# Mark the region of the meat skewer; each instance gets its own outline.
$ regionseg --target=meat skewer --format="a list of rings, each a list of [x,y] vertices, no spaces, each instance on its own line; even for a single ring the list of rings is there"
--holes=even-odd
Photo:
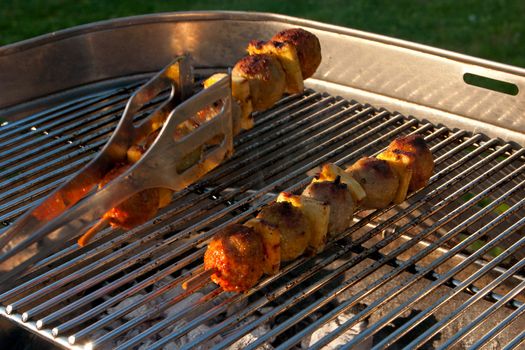
[[[240,112],[240,120],[234,122],[233,135],[237,134],[243,129],[247,130],[253,127],[252,112],[265,110],[271,107],[281,98],[285,91],[291,93],[300,93],[304,88],[303,81],[314,73],[321,61],[321,52],[319,40],[312,34],[302,29],[296,28],[283,31],[277,34],[268,42],[257,41],[257,50],[251,42],[247,49],[248,55],[237,62],[232,71],[232,95]],[[154,217],[159,209],[170,203],[173,191],[160,188],[147,190],[136,194],[108,212],[78,240],[78,245],[83,246],[107,223],[114,227],[131,228],[141,224]],[[118,164],[103,178],[99,185],[99,189],[123,172],[138,160],[156,138],[156,133],[152,133],[142,144],[132,146],[128,151],[128,163]],[[218,102],[201,111],[194,117],[177,127],[175,138],[181,138],[215,116],[221,109],[222,105]],[[199,161],[203,151],[200,147],[185,158],[177,170],[183,171]],[[203,83],[205,89],[223,78],[224,74],[214,74]],[[217,140],[212,140],[208,143],[212,144]]]
[[[243,225],[235,224],[220,231],[211,239],[204,256],[204,276],[210,276],[213,281],[227,291],[243,292],[254,286],[264,273],[271,275],[277,273],[281,262],[293,260],[304,254],[316,254],[323,250],[327,240],[339,234],[351,226],[353,213],[359,209],[379,209],[405,200],[407,193],[415,191],[425,186],[434,170],[434,163],[432,155],[422,136],[413,135],[395,139],[378,157],[363,157],[345,170],[333,164],[325,164],[317,175],[299,196],[283,192],[278,196],[276,201],[262,208],[256,218],[248,221]],[[269,244],[269,232],[273,232],[273,244]],[[237,235],[243,235],[244,239],[238,239]],[[238,258],[245,255],[246,259]],[[254,219],[258,224],[254,225]]]

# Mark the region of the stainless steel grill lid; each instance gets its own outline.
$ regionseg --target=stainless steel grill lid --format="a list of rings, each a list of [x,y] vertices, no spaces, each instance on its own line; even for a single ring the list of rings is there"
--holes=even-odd
[[[331,48],[325,48],[324,64],[304,94],[286,97],[270,110],[256,116],[256,128],[237,136],[234,156],[200,182],[175,195],[172,203],[155,219],[128,232],[106,229],[96,241],[81,249],[72,246],[40,262],[19,284],[0,295],[0,313],[63,347],[124,348],[225,347],[255,338],[246,348],[308,346],[320,348],[344,336],[343,348],[383,348],[393,344],[410,348],[433,346],[440,348],[519,348],[525,339],[524,273],[525,155],[518,136],[525,127],[522,116],[502,134],[502,126],[491,128],[483,118],[471,122],[461,111],[473,101],[467,85],[465,94],[449,98],[458,105],[458,120],[448,124],[446,104],[431,107],[418,105],[419,92],[414,92],[414,100],[395,101],[407,113],[417,108],[416,119],[395,112],[391,101],[402,88],[383,79],[384,87],[378,90],[375,82],[357,89],[361,75],[344,87],[331,68],[346,76]],[[266,277],[246,294],[225,293],[211,283],[184,292],[179,285],[201,269],[205,241],[223,226],[249,217],[282,190],[299,190],[306,185],[306,171],[329,160],[341,165],[351,164],[361,156],[376,154],[394,138],[411,133],[424,134],[436,158],[436,171],[428,186],[400,205],[379,211],[360,212],[351,228],[319,256],[301,258],[284,266],[276,276]],[[142,64],[139,59],[125,64],[126,76],[112,77],[102,74],[111,64],[100,69],[102,82],[86,79],[89,89],[78,88],[73,81],[55,83],[72,85],[45,91],[47,82],[33,96],[23,91],[3,100],[1,114],[14,117],[0,128],[1,159],[0,164],[0,219],[6,227],[45,194],[93,157],[109,136],[129,96],[151,69],[131,69]],[[168,14],[157,18],[160,27],[172,25],[190,37],[205,36],[209,26],[222,21],[229,28],[251,28],[241,42],[275,31],[276,27],[302,25],[317,32],[326,46],[338,37],[343,45],[350,39],[376,50],[381,41],[339,28],[273,15],[228,13]],[[56,44],[49,37],[1,49],[0,65],[27,51],[49,48],[68,40],[95,39],[102,28],[117,36],[152,23],[154,17],[133,19],[134,25],[127,27],[121,21],[109,22],[58,34]],[[202,77],[227,65],[237,51],[234,43],[224,49],[223,63],[201,61],[196,73]],[[510,109],[521,108],[523,98],[483,91],[497,107],[511,100]],[[414,52],[405,65],[418,67],[425,54],[458,68],[427,48],[428,53]],[[525,73],[493,64],[490,69],[497,69],[519,86]],[[389,68],[381,68],[382,57],[364,66],[376,70],[379,81]],[[204,53],[187,38],[181,39],[198,59]],[[160,99],[145,107],[144,115],[155,108]],[[316,337],[328,325],[335,325],[323,337]],[[423,90],[441,80],[437,78],[422,86]],[[173,39],[173,51],[180,44]]]

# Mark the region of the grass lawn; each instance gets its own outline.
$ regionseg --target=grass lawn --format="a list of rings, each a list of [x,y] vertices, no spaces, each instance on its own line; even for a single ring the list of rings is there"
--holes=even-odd
[[[369,0],[343,1],[339,0],[299,1],[280,1],[262,0],[240,1],[183,0],[169,1],[156,0],[142,1],[136,0],[122,1],[54,0],[0,0],[0,45],[7,44],[72,26],[112,18],[159,12],[202,10],[230,10],[253,11],[280,13],[363,30],[426,44],[504,63],[525,67],[525,0],[436,0],[432,1],[416,0],[403,0],[391,1]]]

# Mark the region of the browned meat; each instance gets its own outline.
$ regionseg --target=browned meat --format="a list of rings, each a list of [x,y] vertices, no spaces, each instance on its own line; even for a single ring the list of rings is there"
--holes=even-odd
[[[56,217],[87,194],[97,183],[96,179],[85,172],[83,175],[83,181],[79,181],[83,186],[72,184],[61,193],[63,194],[56,193],[47,199],[39,206],[35,210],[32,215],[41,221],[50,221]]]
[[[284,92],[286,80],[286,76],[282,67],[278,60],[274,57],[269,55],[254,55],[252,56],[247,56],[238,61],[232,71],[232,76],[235,77],[245,78],[249,83],[249,88],[252,106],[254,111],[262,111],[271,107],[280,99]]]
[[[428,181],[434,170],[434,162],[432,154],[425,141],[421,135],[411,135],[404,137],[398,138],[391,142],[387,149],[393,152],[404,152],[414,155],[414,161],[412,165],[412,176],[410,181],[408,191],[414,191],[427,185]]]
[[[311,231],[308,221],[300,209],[296,208],[287,202],[282,202],[276,203],[274,202],[261,210],[256,217],[278,227],[281,234],[281,261],[287,261],[295,259],[304,253],[308,246],[311,238]]]
[[[239,292],[247,290],[257,283],[263,274],[263,243],[261,237],[252,228],[238,224],[229,226],[214,236],[209,244],[204,257],[204,266],[206,270],[213,270],[214,272],[211,277],[214,282],[218,284],[226,291],[235,291]]]
[[[357,180],[364,189],[366,193],[366,197],[360,203],[361,207],[369,209],[378,209],[386,207],[393,202],[395,196],[399,185],[399,180],[396,174],[392,169],[387,161],[378,159],[373,157],[363,157],[344,171]]]
[[[264,253],[263,270],[265,274],[272,275],[279,271],[281,259],[281,234],[277,226],[257,218],[253,218],[244,223],[244,225],[253,228],[260,236],[263,243]]]
[[[249,43],[247,50],[250,55],[263,54],[267,54],[276,57],[281,64],[286,74],[286,84],[285,91],[288,93],[299,93],[304,90],[304,86],[300,62],[298,58],[296,47],[291,43],[272,41],[265,42],[263,41],[254,40]]]
[[[301,65],[302,77],[306,79],[312,76],[315,72],[321,61],[321,47],[318,38],[313,34],[301,28],[293,28],[291,29],[283,30],[272,37],[272,41],[289,43],[293,44],[296,48],[298,58]]]
[[[130,229],[147,221],[155,216],[159,206],[159,190],[155,188],[142,191],[132,196],[104,214],[103,218],[107,219],[112,226],[117,227],[121,227],[125,229]],[[103,178],[98,187],[101,188],[127,170],[132,165],[126,164],[118,164]]]
[[[303,192],[302,195],[308,197],[330,204],[330,211],[328,229],[329,236],[332,236],[341,232],[348,228],[352,223],[355,204],[351,193],[346,185],[340,182],[338,177],[335,181],[315,182],[308,185]]]

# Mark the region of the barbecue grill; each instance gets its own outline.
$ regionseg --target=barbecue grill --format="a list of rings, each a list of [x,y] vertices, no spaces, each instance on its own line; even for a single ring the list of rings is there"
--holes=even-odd
[[[0,314],[63,348],[228,348],[291,348],[309,345],[316,350],[343,336],[342,348],[463,348],[518,349],[525,340],[525,218],[525,98],[525,70],[363,32],[280,15],[226,12],[200,12],[151,15],[113,20],[77,27],[0,48],[0,115],[1,173],[0,220],[6,230],[18,217],[96,155],[108,139],[133,91],[176,56],[187,52],[192,57],[195,75],[202,78],[233,65],[251,38],[267,39],[281,29],[300,26],[319,36],[324,60],[303,94],[287,96],[270,110],[255,115],[256,126],[235,138],[235,155],[203,179],[174,195],[173,202],[154,219],[129,231],[106,229],[93,242],[82,248],[73,244],[39,262],[7,288],[0,286]],[[305,172],[327,161],[346,166],[363,156],[377,154],[397,136],[422,133],[436,158],[436,170],[428,186],[409,197],[404,203],[381,210],[358,212],[354,225],[317,256],[303,257],[284,265],[277,275],[265,278],[244,295],[224,292],[210,282],[197,284],[184,291],[180,285],[201,271],[206,240],[225,225],[245,220],[283,191],[299,191],[310,181]],[[490,86],[469,82],[468,76],[487,78],[511,88],[504,92],[491,90]],[[161,94],[135,117],[143,118],[163,101]]]

